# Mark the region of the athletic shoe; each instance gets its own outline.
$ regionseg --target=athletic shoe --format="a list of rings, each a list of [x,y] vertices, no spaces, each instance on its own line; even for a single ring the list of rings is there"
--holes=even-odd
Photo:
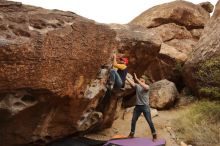
[[[153,141],[155,142],[157,139],[157,134],[153,134]]]
[[[131,138],[134,138],[134,132],[130,132],[129,136],[127,137]]]

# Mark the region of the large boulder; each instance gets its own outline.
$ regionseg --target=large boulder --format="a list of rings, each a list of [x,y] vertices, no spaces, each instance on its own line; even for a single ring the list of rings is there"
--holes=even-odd
[[[219,39],[220,33],[220,0],[216,5],[214,13],[209,22],[206,26],[204,30],[203,34],[195,48],[189,60],[185,63],[184,68],[184,73],[183,73],[186,84],[191,90],[194,93],[200,96],[220,99],[220,45],[220,37]]]
[[[153,78],[152,79],[158,80],[165,77],[169,75],[167,67],[163,67],[166,69],[162,70],[160,67],[160,64],[161,60],[158,56],[162,42],[162,40],[158,34],[153,30],[149,30],[144,28],[140,26],[122,25],[117,24],[113,24],[109,26],[116,31],[118,40],[121,44],[121,46],[118,51],[126,56],[129,56],[129,63],[128,68],[130,73],[136,72],[138,76],[142,75],[146,70],[151,71],[149,75]],[[168,66],[164,63],[163,62],[161,66],[166,66]],[[159,69],[159,72],[154,71]],[[152,64],[156,64],[154,65],[152,67]],[[155,69],[150,69],[153,68]]]
[[[23,5],[20,3],[5,1],[0,1],[0,92],[0,146],[6,146],[36,142],[43,143],[72,134],[89,129],[99,121],[103,117],[102,113],[95,110],[99,100],[104,94],[104,88],[107,76],[107,71],[101,80],[98,77],[98,72],[103,65],[109,64],[113,47],[118,46],[115,39],[116,34],[107,26],[82,17],[72,12],[64,12],[56,10],[49,10]]]
[[[158,81],[165,78],[176,83],[179,90],[184,86],[182,80],[181,74],[182,66],[188,58],[197,42],[203,30],[204,26],[208,21],[210,17],[208,12],[199,5],[197,5],[184,1],[176,1],[174,2],[168,3],[156,6],[144,12],[138,16],[126,25],[112,24],[111,23],[110,27],[117,32],[117,38],[121,43],[121,48],[118,50],[129,57],[129,70],[131,73],[136,72],[138,76],[144,74],[148,76],[152,82]]]
[[[214,6],[209,2],[203,2],[199,4],[202,8],[204,8],[207,12],[212,13],[214,9]]]
[[[189,25],[182,23],[172,21],[168,24],[163,23],[156,27],[148,28],[144,26],[130,24],[126,25],[112,24],[110,25],[100,24],[71,12],[64,12],[56,10],[47,10],[30,6],[23,5],[20,3],[0,0],[0,87],[0,145],[4,146],[31,143],[35,142],[41,144],[76,133],[110,127],[115,119],[118,107],[122,100],[118,98],[129,97],[134,94],[134,90],[130,89],[113,94],[104,104],[104,110],[99,108],[103,100],[101,100],[105,93],[105,86],[111,59],[112,48],[119,48],[119,52],[129,57],[129,72],[136,72],[138,76],[143,74],[147,75],[151,81],[157,81],[165,78],[172,79],[175,68],[179,69],[179,64],[177,64],[177,60],[185,61],[190,49],[199,38],[203,30],[203,26],[208,18],[208,14],[204,14],[204,23],[199,14],[195,25]],[[201,14],[205,11],[202,7]],[[190,15],[187,19],[191,19]]]
[[[181,74],[183,65],[188,59],[199,39],[203,31],[204,26],[208,21],[210,17],[210,13],[201,6],[208,6],[204,4],[196,5],[192,3],[184,1],[174,1],[174,2],[162,4],[151,8],[151,9],[147,10],[137,17],[130,22],[129,25],[139,25],[151,30],[152,30],[161,37],[162,41],[161,47],[157,58],[160,58],[160,61],[155,61],[148,65],[148,69],[146,71],[152,79],[153,81],[157,81],[166,78],[167,79],[174,82],[179,90],[185,86]],[[151,75],[152,71],[155,73],[157,72],[157,77]],[[212,5],[209,3],[209,8]],[[161,77],[165,76],[164,78]]]
[[[172,22],[182,26],[184,26],[189,29],[190,28],[203,28],[204,26],[207,22],[209,18],[209,12],[208,12],[199,5],[196,5],[192,3],[185,1],[176,1],[168,3],[167,3],[156,6],[153,7],[147,10],[137,17],[130,22],[130,24],[140,25],[149,28],[157,27],[161,25],[170,23]]]
[[[186,61],[193,48],[197,42],[201,35],[201,31],[210,18],[210,14],[204,9],[200,5],[196,5],[192,3],[185,1],[174,1],[174,2],[162,4],[151,8],[151,9],[147,10],[137,17],[130,22],[129,25],[139,25],[149,29],[152,29],[158,33],[163,40],[163,44],[161,48],[160,55],[176,60],[173,64],[175,64],[178,62],[182,64]],[[171,43],[174,39],[177,43],[178,41],[178,45]],[[190,45],[187,44],[190,42]]]
[[[166,78],[172,80],[173,76],[174,78],[174,73],[177,67],[176,66],[178,65],[174,58],[172,58],[167,55],[162,54],[160,53],[164,48],[162,47],[163,43],[162,39],[158,33],[158,32],[152,29],[147,29],[141,26],[133,25],[129,25],[111,24],[110,27],[117,32],[117,39],[120,43],[120,48],[118,49],[119,53],[121,53],[129,57],[129,63],[128,68],[129,72],[133,74],[134,72],[139,76],[143,75],[143,74],[150,78],[148,79],[153,82],[161,80]]]
[[[149,96],[150,100],[150,106],[157,109],[166,109],[170,108],[174,106],[174,102],[176,99],[178,95],[178,92],[174,83],[169,81],[165,79],[154,83],[150,86],[150,92]]]
[[[152,108],[159,109],[159,110],[168,109],[174,107],[175,101],[176,101],[179,94],[177,90],[176,85],[172,82],[169,81],[165,79],[158,81],[150,85],[149,98],[149,103]],[[130,92],[129,96],[125,96],[123,99],[123,101],[122,106],[125,108],[131,107],[136,105],[136,97],[135,90],[130,90]]]

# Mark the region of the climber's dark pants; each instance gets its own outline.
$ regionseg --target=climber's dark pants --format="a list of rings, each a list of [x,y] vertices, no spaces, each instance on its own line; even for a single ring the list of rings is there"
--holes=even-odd
[[[111,84],[115,85],[113,86],[119,89],[121,88],[123,83],[120,76],[117,71],[118,70],[112,69],[110,71],[110,80]]]
[[[141,114],[142,112],[144,116],[150,127],[152,135],[156,134],[156,130],[155,129],[151,118],[150,107],[147,105],[136,105],[134,109],[133,114],[131,125],[131,132],[135,133],[135,131],[136,123],[138,119]]]

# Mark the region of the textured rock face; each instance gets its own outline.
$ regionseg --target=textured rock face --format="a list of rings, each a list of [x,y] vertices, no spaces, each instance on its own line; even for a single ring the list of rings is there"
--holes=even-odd
[[[180,25],[185,26],[188,28],[203,28],[205,24],[206,24],[209,17],[209,13],[208,13],[200,6],[195,5],[189,2],[183,1],[175,1],[173,2],[164,4],[153,7],[150,9],[144,12],[129,23],[133,24],[140,25],[150,28],[155,27],[172,22],[173,22]]]
[[[131,25],[140,25],[148,29],[152,29],[158,33],[163,40],[163,44],[161,48],[160,54],[164,56],[164,55],[170,58],[174,59],[182,64],[187,60],[188,56],[192,51],[193,48],[199,39],[201,34],[200,30],[204,28],[205,24],[209,21],[209,13],[199,5],[196,5],[192,3],[184,1],[175,1],[173,2],[164,4],[156,6],[144,12],[129,23]],[[178,45],[171,43],[175,40],[178,44]],[[187,44],[190,42],[190,45]]]
[[[25,6],[19,3],[0,1],[0,96],[0,145],[2,146],[27,143],[35,141],[44,143],[73,133],[77,131],[86,130],[102,118],[102,114],[94,111],[100,97],[104,94],[103,85],[107,76],[106,73],[102,79],[97,78],[98,73],[102,65],[109,63],[112,48],[116,46],[115,33],[107,26],[95,23],[95,22],[81,17],[73,13],[67,12],[63,12],[55,10],[51,11],[39,8],[29,6]]]
[[[186,63],[184,67],[184,71],[183,75],[184,75],[187,86],[195,93],[203,96],[210,97],[218,98],[219,100],[220,94],[220,41],[220,37],[219,39],[220,33],[220,2],[218,1],[213,15],[211,19],[205,28],[203,34],[198,43],[190,58]]]
[[[194,45],[200,37],[203,27],[199,24],[205,24],[208,14],[204,14],[204,21],[198,16],[196,24],[192,23],[188,24],[171,21],[166,23],[162,23],[151,28],[147,28],[144,26],[129,24],[130,25],[121,25],[113,24],[109,26],[99,24],[70,12],[63,12],[55,10],[51,11],[39,8],[29,6],[25,6],[20,3],[10,2],[0,0],[0,98],[0,145],[5,146],[35,142],[41,144],[78,132],[88,130],[95,130],[103,128],[110,127],[115,119],[115,115],[117,112],[117,105],[121,103],[121,97],[129,97],[134,94],[134,90],[130,89],[113,94],[111,98],[104,104],[105,108],[100,112],[97,107],[100,99],[104,94],[104,85],[109,71],[99,72],[100,68],[109,64],[112,52],[112,48],[119,48],[119,52],[129,57],[129,64],[128,68],[131,73],[136,72],[138,76],[144,74],[148,76],[151,81],[157,81],[165,78],[169,79],[173,78],[173,74],[175,69],[177,60],[184,62]],[[201,8],[201,12],[206,11]]]
[[[199,5],[195,5],[191,3],[183,1],[177,1],[168,3],[156,6],[144,12],[133,20],[127,25],[110,25],[117,33],[117,37],[122,43],[122,48],[120,51],[129,56],[130,62],[129,66],[131,72],[137,72],[138,75],[146,74],[150,79],[152,81],[157,81],[165,78],[170,80],[176,83],[179,88],[183,87],[183,83],[180,74],[182,66],[188,58],[189,55],[196,44],[203,30],[204,25],[208,22],[209,18],[209,13],[205,10]]]
[[[157,109],[163,109],[172,107],[177,96],[178,96],[178,92],[176,88],[175,84],[165,79],[166,80],[163,80],[156,82],[151,85],[149,99],[150,97],[150,106]]]
[[[209,2],[205,2],[198,4],[207,11],[207,12],[212,13],[214,8],[214,6]]]
[[[117,38],[120,42],[122,47],[118,49],[118,51],[126,56],[129,56],[129,64],[128,68],[130,73],[136,72],[138,76],[142,75],[147,70],[151,79],[158,80],[165,77],[165,76],[169,76],[168,69],[167,71],[165,66],[163,70],[161,69],[163,65],[166,66],[167,65],[165,63],[160,66],[160,63],[162,59],[158,55],[162,41],[160,37],[156,32],[152,30],[148,30],[140,26],[120,25],[111,25],[111,28],[115,30],[117,33]],[[156,73],[155,70],[159,70]]]

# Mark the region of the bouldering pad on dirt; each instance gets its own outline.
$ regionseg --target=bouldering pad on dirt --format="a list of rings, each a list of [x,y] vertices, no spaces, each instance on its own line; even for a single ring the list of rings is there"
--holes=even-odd
[[[111,140],[107,142],[104,146],[165,146],[166,141],[163,139],[159,139],[154,142],[153,143],[152,139],[148,138],[127,138],[125,139],[121,139]]]

